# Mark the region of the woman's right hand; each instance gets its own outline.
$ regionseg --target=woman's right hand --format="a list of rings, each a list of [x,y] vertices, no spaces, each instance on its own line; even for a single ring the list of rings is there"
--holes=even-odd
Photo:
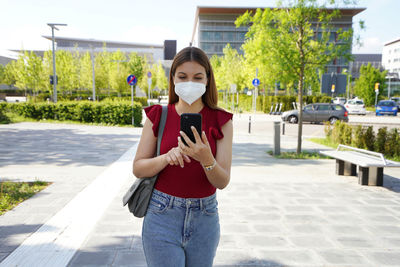
[[[165,154],[165,157],[168,164],[172,166],[173,165],[180,165],[183,169],[184,165],[184,161],[188,163],[192,162],[191,161],[190,158],[186,155],[184,155],[179,147],[175,147],[173,148]]]

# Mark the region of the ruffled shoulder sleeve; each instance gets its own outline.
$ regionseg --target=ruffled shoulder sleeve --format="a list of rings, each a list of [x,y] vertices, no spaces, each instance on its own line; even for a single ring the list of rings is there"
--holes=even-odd
[[[218,139],[222,139],[224,137],[223,133],[221,129],[223,125],[224,125],[230,120],[232,120],[233,116],[233,114],[221,109],[215,110],[216,113],[217,125],[216,129],[213,129],[213,135],[218,141]]]
[[[162,112],[162,106],[160,105],[153,105],[145,108],[144,109],[145,112],[147,117],[152,123],[153,124],[152,128],[154,136],[156,137],[158,136],[158,132],[159,124]]]

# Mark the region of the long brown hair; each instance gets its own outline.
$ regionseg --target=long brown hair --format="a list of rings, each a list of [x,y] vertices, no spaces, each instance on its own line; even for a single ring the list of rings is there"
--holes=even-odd
[[[169,104],[173,104],[179,101],[179,97],[175,92],[175,87],[173,78],[175,74],[177,67],[186,62],[190,61],[194,61],[196,62],[205,68],[207,79],[206,91],[202,98],[203,103],[209,107],[213,109],[217,109],[218,99],[218,95],[214,76],[211,64],[207,56],[200,48],[194,47],[186,47],[179,52],[174,58],[171,68],[169,76]]]

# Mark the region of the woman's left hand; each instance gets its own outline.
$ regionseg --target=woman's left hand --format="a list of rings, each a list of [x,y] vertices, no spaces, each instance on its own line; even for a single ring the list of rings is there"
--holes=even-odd
[[[178,139],[178,145],[183,153],[184,154],[200,162],[203,166],[210,165],[214,162],[214,158],[208,141],[206,135],[204,131],[202,131],[202,136],[200,137],[196,129],[192,125],[191,129],[194,135],[196,143],[192,142],[189,138],[184,132],[180,131],[181,136]],[[182,138],[184,139],[188,146],[183,143]]]

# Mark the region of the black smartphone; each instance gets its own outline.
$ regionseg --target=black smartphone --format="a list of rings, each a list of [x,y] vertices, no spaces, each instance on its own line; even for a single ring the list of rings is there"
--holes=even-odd
[[[181,113],[180,126],[180,130],[184,132],[194,144],[195,143],[195,139],[192,129],[191,131],[191,126],[195,127],[200,137],[201,137],[202,127],[202,115],[198,113],[183,113],[182,115]],[[184,139],[183,137],[182,139],[183,142],[186,146],[187,144]]]

